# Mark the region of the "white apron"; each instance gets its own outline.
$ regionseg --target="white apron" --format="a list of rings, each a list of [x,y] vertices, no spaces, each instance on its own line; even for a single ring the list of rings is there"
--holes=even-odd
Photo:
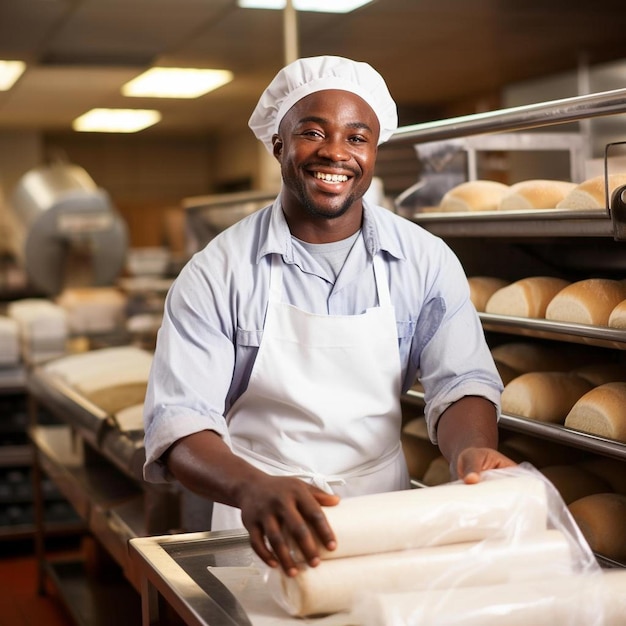
[[[404,489],[411,486],[400,442],[401,416],[400,396],[401,372],[395,315],[391,303],[384,265],[379,256],[373,258],[379,305],[355,316],[332,316],[312,314],[282,302],[282,259],[275,253],[272,258],[269,301],[261,342],[247,389],[234,404],[226,416],[228,427],[227,442],[235,453],[268,474],[298,477],[326,491],[344,497]],[[211,530],[242,528],[240,509],[216,503],[213,510]]]

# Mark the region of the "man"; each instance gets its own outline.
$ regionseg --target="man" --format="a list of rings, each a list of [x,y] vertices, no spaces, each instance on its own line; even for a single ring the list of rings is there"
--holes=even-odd
[[[458,260],[443,242],[411,222],[362,200],[372,180],[378,145],[389,138],[397,126],[396,106],[381,76],[367,64],[329,56],[298,60],[281,70],[263,94],[250,120],[250,127],[280,163],[284,186],[275,202],[217,236],[185,266],[168,294],[145,404],[147,481],[176,479],[191,490],[215,502],[211,530],[246,526],[254,550],[269,566],[280,566],[291,576],[297,572],[291,548],[295,544],[313,567],[319,562],[318,541],[332,550],[336,542],[322,510],[348,496],[409,488],[409,480],[400,442],[401,417],[400,396],[419,378],[425,390],[430,435],[450,462],[453,475],[475,483],[481,471],[513,464],[497,452],[497,419],[502,383],[495,369]]]

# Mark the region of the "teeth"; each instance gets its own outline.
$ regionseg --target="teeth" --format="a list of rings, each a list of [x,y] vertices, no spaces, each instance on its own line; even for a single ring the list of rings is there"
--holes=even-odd
[[[315,172],[314,175],[316,178],[322,180],[326,182],[334,182],[336,183],[341,182],[345,182],[349,179],[346,175],[328,174],[320,172]]]

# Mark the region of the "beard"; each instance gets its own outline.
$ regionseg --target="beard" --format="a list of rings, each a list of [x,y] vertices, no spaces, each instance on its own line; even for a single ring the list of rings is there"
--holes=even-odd
[[[300,179],[296,178],[290,179],[284,179],[285,184],[291,189],[293,195],[297,197],[301,205],[309,216],[316,218],[332,219],[336,219],[344,215],[354,203],[364,195],[353,192],[349,194],[339,203],[329,206],[326,204],[316,203],[307,192],[306,187]]]

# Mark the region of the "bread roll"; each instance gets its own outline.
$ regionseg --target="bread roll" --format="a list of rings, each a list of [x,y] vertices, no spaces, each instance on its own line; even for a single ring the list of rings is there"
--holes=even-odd
[[[547,466],[561,464],[570,464],[580,459],[581,452],[569,446],[561,445],[555,442],[541,439],[533,436],[521,434],[516,434],[508,436],[501,444],[499,448],[501,452],[517,463],[526,461],[530,463],[535,467],[540,469]]]
[[[565,372],[529,372],[516,378],[505,387],[502,396],[502,412],[550,423],[563,423],[570,410],[581,397],[593,387],[590,383],[577,375]]]
[[[430,442],[424,417],[411,420],[403,427],[401,435],[401,442],[410,477],[418,480],[422,479],[430,464],[436,457],[440,456],[440,452],[437,446]]]
[[[576,187],[575,183],[556,180],[534,179],[519,182],[511,186],[507,193],[502,198],[499,205],[499,210],[506,211],[514,210],[519,211],[556,208],[557,204],[562,201],[564,197]]]
[[[496,368],[502,380],[503,386],[505,386],[515,378],[522,373],[505,364],[497,361],[495,361]]]
[[[477,311],[484,312],[488,300],[496,291],[506,286],[509,282],[500,278],[485,276],[473,276],[468,278],[468,282],[470,290],[470,299]]]
[[[626,561],[626,496],[613,493],[603,493],[590,495],[571,503],[568,508],[586,540],[593,551],[605,557],[619,561]]]
[[[475,180],[462,183],[445,193],[440,202],[439,210],[443,212],[493,211],[497,210],[502,197],[508,192],[509,186],[500,182],[485,180]]]
[[[542,468],[540,471],[555,487],[560,494],[565,503],[568,504],[586,496],[597,493],[608,492],[612,490],[608,482],[597,475],[577,465],[552,465]]]
[[[582,182],[573,189],[557,204],[557,208],[576,210],[603,209],[607,207],[605,188],[605,176],[601,175]],[[626,173],[617,173],[608,176],[609,188],[609,196],[618,187],[626,184]]]
[[[618,304],[626,298],[626,283],[617,280],[598,278],[592,278],[572,283],[559,292],[548,305],[546,311],[546,319],[548,320],[607,327],[611,313]]]
[[[446,458],[440,455],[431,461],[423,477],[423,483],[430,487],[442,485],[451,481],[450,465]]]
[[[609,317],[608,326],[612,328],[626,329],[626,299],[623,300],[614,307]]]
[[[549,303],[560,291],[570,284],[567,280],[546,276],[535,276],[519,280],[496,291],[487,302],[485,310],[487,313],[532,318],[543,318]]]
[[[626,461],[621,460],[609,457],[596,457],[598,458],[587,459],[578,463],[583,469],[596,475],[601,478],[609,484],[611,488],[610,490],[626,496]]]
[[[572,407],[565,420],[565,426],[573,429],[611,439],[626,442],[626,382],[612,382],[593,388],[582,396]]]
[[[492,348],[491,353],[496,363],[501,363],[521,373],[525,373],[533,371],[567,371],[572,369],[572,361],[563,351],[541,345],[528,342],[510,342]]]
[[[572,372],[586,379],[594,386],[599,386],[606,383],[613,382],[626,382],[626,365],[615,363],[595,363],[589,365],[576,368]]]

